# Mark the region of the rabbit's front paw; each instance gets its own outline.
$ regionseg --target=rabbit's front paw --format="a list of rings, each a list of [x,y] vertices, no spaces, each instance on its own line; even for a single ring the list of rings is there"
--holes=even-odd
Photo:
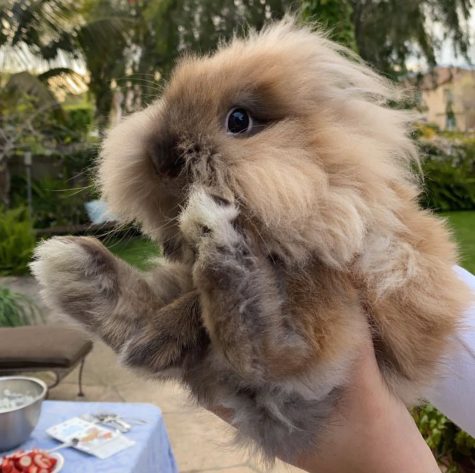
[[[250,250],[244,230],[238,227],[237,222],[239,211],[232,201],[215,195],[211,192],[199,187],[192,192],[187,206],[180,218],[180,226],[181,230],[190,243],[194,246],[196,253],[196,259],[193,270],[193,278],[196,286],[204,290],[208,285],[225,288],[235,287],[254,268],[256,261]]]
[[[235,229],[234,224],[239,214],[239,212],[233,201],[215,194],[211,191],[197,185],[193,190],[190,195],[187,206],[180,217],[180,230],[193,247],[199,252],[200,247],[206,242],[212,241],[216,247],[231,248],[242,238],[238,231]]]
[[[68,315],[92,330],[96,327],[98,316],[114,304],[118,296],[118,278],[115,258],[97,239],[86,237],[54,237],[40,244],[35,251],[34,260],[30,266],[33,273],[41,287],[41,293],[47,304],[61,313]]]

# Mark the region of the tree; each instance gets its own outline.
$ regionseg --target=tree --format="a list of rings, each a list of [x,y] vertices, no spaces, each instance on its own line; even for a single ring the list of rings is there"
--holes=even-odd
[[[420,56],[426,59],[429,66],[434,66],[436,62],[436,52],[440,47],[441,39],[452,41],[456,53],[467,55],[470,43],[470,36],[467,22],[474,4],[473,0],[347,0],[353,9],[352,18],[358,51],[361,56],[378,70],[393,77],[404,75],[407,71],[406,62],[412,56]],[[434,23],[439,23],[443,30],[443,38],[438,38],[434,31]]]
[[[302,0],[301,8],[304,19],[314,21],[328,29],[332,39],[358,51],[362,58],[386,75],[395,78],[407,74],[407,60],[411,57],[422,57],[433,67],[436,63],[436,52],[440,48],[442,40],[450,40],[457,54],[467,55],[470,44],[470,36],[467,22],[474,4],[474,0]],[[441,39],[435,33],[434,24],[439,25],[443,31]]]
[[[124,52],[127,42],[124,28],[127,2],[118,0],[84,0],[80,1],[68,0],[6,0],[6,6],[0,12],[0,46],[4,46],[9,54],[17,54],[20,59],[25,48],[36,57],[49,61],[55,59],[60,53],[67,54],[72,58],[83,59],[90,74],[90,89],[94,96],[96,104],[96,116],[100,130],[105,127],[112,102],[111,84],[114,79],[125,74]],[[65,73],[66,68],[62,68],[61,73]],[[25,69],[31,64],[25,63]]]
[[[301,8],[302,18],[306,21],[315,22],[329,32],[330,38],[354,50],[357,49],[353,22],[352,17],[353,9],[348,0],[303,0]]]
[[[55,58],[60,51],[83,59],[90,74],[90,88],[95,98],[96,116],[100,129],[105,128],[113,97],[112,84],[117,83],[126,91],[135,91],[138,87],[144,96],[153,95],[157,87],[156,78],[166,76],[170,71],[177,57],[185,51],[206,53],[215,48],[220,41],[229,39],[235,31],[242,31],[249,27],[261,29],[267,19],[283,17],[288,3],[284,0],[241,0],[238,4],[233,0],[65,0],[7,0],[8,9],[0,11],[0,24],[10,25],[0,35],[0,45],[5,44],[16,47],[25,46],[39,56],[49,60]]]
[[[127,73],[117,82],[126,98],[123,105],[128,112],[154,97],[161,86],[157,83],[168,76],[178,58],[186,52],[207,53],[215,49],[219,43],[230,39],[234,33],[241,34],[249,28],[261,29],[267,20],[280,18],[285,14],[288,3],[283,0],[242,0],[238,3],[234,0],[129,0],[127,7],[127,15],[132,21],[127,24]]]
[[[56,56],[59,50],[68,51],[73,51],[72,36],[73,23],[78,14],[77,2],[73,0],[2,0],[2,6],[0,10],[0,46],[9,46],[8,53],[13,54],[17,52],[21,59],[21,48],[25,47],[34,54],[47,60],[52,59]],[[29,66],[26,59],[24,63],[25,67]]]
[[[206,53],[216,48],[219,42],[230,38],[234,31],[243,32],[250,27],[259,30],[267,20],[282,18],[290,4],[283,0],[29,0],[6,0],[6,8],[0,10],[0,45],[23,46],[49,61],[61,51],[84,59],[90,74],[90,88],[95,97],[97,118],[100,128],[105,127],[113,96],[112,88],[115,83],[128,90],[139,90],[145,96],[154,95],[157,87],[156,79],[167,75],[178,56],[185,51]],[[432,31],[431,21],[443,26],[445,37],[453,41],[457,53],[467,54],[470,38],[465,24],[475,0],[299,0],[294,5],[300,5],[303,17],[319,23],[328,29],[332,38],[358,51],[362,57],[380,71],[394,77],[405,73],[407,58],[418,54],[426,58],[429,65],[434,65],[439,41]]]
[[[61,67],[53,67],[38,75],[28,72],[32,56],[40,57],[46,60],[52,59],[61,51],[73,52],[72,30],[68,25],[75,15],[71,2],[50,0],[30,2],[7,2],[8,8],[0,10],[0,44],[5,61],[13,55],[17,57],[17,65],[24,65],[26,70],[11,74],[3,73],[0,77],[0,206],[9,206],[10,175],[7,161],[14,155],[35,147],[44,142],[51,141],[51,124],[62,125],[65,117],[61,106],[49,87],[49,81],[54,78],[71,79],[77,83],[82,81],[81,77],[69,68]]]
[[[131,41],[140,47],[140,58],[136,72],[149,73],[158,71],[165,76],[171,69],[178,56],[184,52],[208,53],[216,48],[219,43],[230,39],[235,32],[241,33],[249,28],[261,29],[267,20],[281,18],[285,14],[288,3],[284,0],[243,0],[238,3],[233,0],[165,0],[159,1],[144,0],[131,2],[132,14],[138,20],[135,24],[138,29]]]
[[[14,154],[25,149],[29,149],[45,139],[42,130],[49,118],[55,115],[57,121],[60,107],[55,98],[44,84],[36,77],[26,72],[11,75],[5,85],[0,88],[0,207],[9,207],[10,179],[8,161]]]

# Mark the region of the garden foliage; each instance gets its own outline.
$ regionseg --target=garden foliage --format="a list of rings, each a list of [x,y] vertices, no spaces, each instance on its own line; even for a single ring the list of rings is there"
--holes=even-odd
[[[22,294],[14,292],[5,287],[0,287],[0,327],[13,327],[23,325],[29,325],[41,321],[41,313],[37,307],[29,298]]]
[[[21,130],[17,145],[9,151],[8,162],[18,164],[12,173],[9,200],[11,208],[27,206],[27,193],[26,170],[23,164],[25,150],[32,153],[32,166],[34,171],[38,163],[47,161],[49,168],[49,176],[33,179],[32,190],[32,217],[35,228],[41,228],[88,223],[87,215],[84,206],[85,202],[94,198],[89,171],[97,152],[97,138],[92,138],[90,133],[93,126],[93,114],[91,105],[81,105],[62,109],[59,117],[52,114],[54,110],[47,109],[36,118],[42,123],[32,123],[32,127]],[[16,111],[15,120],[21,123],[34,109],[35,99],[23,96],[18,104],[25,108]]]
[[[414,409],[413,416],[417,424],[420,431],[434,454],[440,465],[444,465],[446,473],[472,473],[475,469],[475,439],[464,432],[451,422],[433,406],[429,404],[423,407]]]
[[[35,237],[32,225],[26,209],[21,207],[10,210],[0,210],[0,275],[14,275],[23,274],[28,272],[28,264],[31,259],[32,254],[35,243]]]
[[[421,164],[424,177],[423,183],[424,191],[421,195],[421,202],[423,206],[438,211],[461,210],[475,210],[475,138],[458,138],[443,136],[437,136],[429,140],[421,138],[420,143],[422,158]]]

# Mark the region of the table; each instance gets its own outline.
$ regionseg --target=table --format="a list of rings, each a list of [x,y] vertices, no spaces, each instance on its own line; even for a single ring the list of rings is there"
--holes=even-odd
[[[136,442],[134,446],[126,449],[107,459],[102,460],[71,448],[63,449],[59,452],[65,457],[65,464],[60,473],[178,473],[178,471],[160,409],[150,404],[132,403],[104,403],[82,402],[44,401],[39,422],[28,441],[19,447],[25,450],[33,448],[48,449],[60,444],[45,433],[46,429],[67,419],[89,413],[100,412],[112,412],[122,416],[146,420],[147,424],[134,426],[131,431],[124,435]]]

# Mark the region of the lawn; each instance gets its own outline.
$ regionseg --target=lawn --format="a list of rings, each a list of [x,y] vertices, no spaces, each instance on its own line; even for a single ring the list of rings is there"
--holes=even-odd
[[[448,219],[450,226],[453,230],[459,245],[461,257],[461,265],[470,272],[475,273],[475,211],[462,211],[458,212],[447,212],[442,215]],[[115,254],[131,264],[142,269],[146,268],[150,259],[151,258],[160,254],[159,250],[155,244],[149,240],[135,237],[136,238],[126,238],[118,240],[113,240],[106,243],[109,249]]]
[[[475,211],[459,211],[457,212],[447,212],[443,214],[448,220],[450,227],[453,229],[455,237],[459,244],[461,260],[461,265],[470,272],[475,273]]]
[[[148,239],[137,237],[132,238],[125,238],[106,241],[105,243],[109,250],[117,256],[123,259],[130,264],[141,269],[147,269],[150,265],[150,261],[152,258],[160,255],[160,251],[157,245]]]

